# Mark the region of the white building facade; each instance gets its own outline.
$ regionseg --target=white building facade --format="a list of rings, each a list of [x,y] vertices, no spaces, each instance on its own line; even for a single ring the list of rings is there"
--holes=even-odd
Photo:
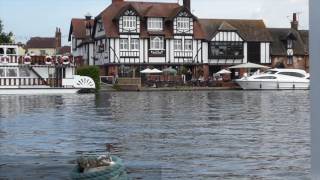
[[[232,20],[210,19],[199,19],[190,12],[190,0],[184,0],[182,5],[174,3],[135,2],[120,0],[113,0],[111,5],[108,7],[95,18],[92,32],[93,46],[87,48],[74,50],[74,55],[85,56],[92,59],[88,61],[90,65],[100,65],[103,75],[119,75],[123,68],[126,67],[132,71],[137,71],[147,67],[156,67],[162,69],[170,66],[178,69],[185,66],[195,74],[200,69],[206,78],[213,73],[227,66],[249,62],[258,63],[268,65],[271,63],[270,54],[270,44],[272,39],[265,26],[262,20]],[[81,45],[74,43],[73,47],[79,47]]]

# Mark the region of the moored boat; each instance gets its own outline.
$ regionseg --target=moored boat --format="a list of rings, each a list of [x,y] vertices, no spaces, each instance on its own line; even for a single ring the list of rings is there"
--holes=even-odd
[[[95,89],[95,84],[92,78],[84,76],[75,75],[76,67],[70,56],[58,56],[34,57],[27,55],[23,56],[19,56],[16,54],[18,47],[10,44],[10,49],[6,48],[6,46],[1,46],[2,50],[0,52],[0,94],[49,94],[76,93],[85,89]]]
[[[253,75],[248,77],[244,77],[240,79],[236,80],[236,83],[240,85],[242,89],[247,90],[306,90],[310,89],[310,82],[309,78],[310,75],[303,70],[295,69],[270,69],[264,73],[260,74]]]

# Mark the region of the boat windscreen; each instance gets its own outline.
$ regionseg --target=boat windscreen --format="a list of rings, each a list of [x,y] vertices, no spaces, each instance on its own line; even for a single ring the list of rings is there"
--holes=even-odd
[[[269,70],[264,73],[268,74],[276,74],[278,72],[276,71]]]

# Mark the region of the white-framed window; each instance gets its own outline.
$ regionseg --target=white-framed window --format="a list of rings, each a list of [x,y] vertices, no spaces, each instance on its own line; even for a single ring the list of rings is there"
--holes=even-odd
[[[45,56],[46,54],[46,50],[40,50],[40,54],[41,56]]]
[[[98,32],[100,32],[104,30],[104,28],[102,22],[98,22],[97,25]]]
[[[7,69],[6,70],[6,77],[17,77],[17,73],[18,75],[17,70],[15,67],[15,69],[9,68]]]
[[[178,50],[176,51],[182,50],[182,40],[178,39],[174,40],[174,50]]]
[[[5,77],[5,69],[4,68],[0,68],[0,77]]]
[[[77,46],[76,48],[76,39],[72,34],[72,46],[73,50],[76,50]]]
[[[190,18],[186,17],[178,17],[177,20],[177,27],[178,29],[182,29],[185,30],[190,29]]]
[[[19,76],[22,77],[30,77],[30,69],[29,71],[28,67],[20,67],[19,70]]]
[[[193,41],[188,39],[189,40],[185,40],[185,42],[184,47],[186,51],[192,51],[193,48],[191,47],[193,47],[192,44]]]
[[[164,37],[158,36],[154,36],[150,38],[150,49],[153,50],[164,50]]]
[[[139,44],[139,39],[131,39],[130,42],[130,49],[133,50],[139,50],[140,48],[139,46],[140,42]]]
[[[290,65],[294,64],[293,63],[293,56],[288,56],[287,64]]]
[[[120,39],[120,50],[128,50],[129,48],[129,39]]]
[[[292,49],[293,47],[293,40],[289,39],[287,41],[287,49]]]
[[[128,29],[135,29],[136,27],[137,21],[136,23],[137,19],[136,16],[123,16],[123,28]]]
[[[153,31],[162,31],[163,29],[163,19],[161,18],[148,18],[148,30]]]

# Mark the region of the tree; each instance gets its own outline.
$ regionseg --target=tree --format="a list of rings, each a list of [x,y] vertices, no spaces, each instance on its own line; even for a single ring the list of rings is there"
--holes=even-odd
[[[7,33],[3,32],[3,25],[1,19],[0,22],[0,44],[3,43],[12,43],[12,41],[13,33],[11,32]]]

